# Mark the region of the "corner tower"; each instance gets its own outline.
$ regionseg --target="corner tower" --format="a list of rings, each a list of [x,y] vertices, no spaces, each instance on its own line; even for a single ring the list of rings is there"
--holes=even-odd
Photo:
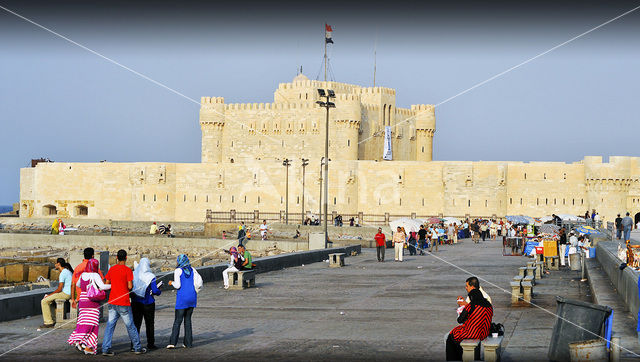
[[[411,110],[415,118],[416,142],[415,141],[416,149],[416,161],[432,161],[433,149],[433,139],[436,127],[434,105],[412,105]]]
[[[225,120],[224,97],[202,97],[199,121],[202,133],[202,140],[201,163],[219,163],[222,159],[222,135],[224,130]]]

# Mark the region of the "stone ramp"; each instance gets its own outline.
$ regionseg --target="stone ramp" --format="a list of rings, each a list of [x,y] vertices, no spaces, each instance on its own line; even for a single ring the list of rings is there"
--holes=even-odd
[[[632,353],[640,354],[640,347],[636,330],[636,323],[632,313],[635,311],[629,311],[627,307],[616,291],[608,276],[596,258],[586,259],[585,266],[593,296],[594,303],[611,307],[614,311],[613,326],[613,335],[621,338],[621,359],[626,360],[638,360],[639,357]]]

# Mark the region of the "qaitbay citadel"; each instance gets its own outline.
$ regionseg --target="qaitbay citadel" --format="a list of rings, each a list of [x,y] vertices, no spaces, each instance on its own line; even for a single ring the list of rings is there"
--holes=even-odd
[[[204,221],[207,210],[224,211],[277,213],[285,210],[287,177],[283,159],[291,159],[288,171],[289,213],[300,213],[303,193],[303,170],[300,159],[306,158],[304,199],[306,212],[317,214],[319,207],[321,157],[324,153],[326,109],[317,106],[319,88],[335,90],[335,107],[330,110],[329,133],[329,212],[366,215],[371,215],[499,217],[522,214],[536,217],[558,213],[581,215],[595,208],[605,220],[612,221],[618,213],[629,211],[633,216],[640,211],[640,166],[638,157],[613,156],[606,162],[599,156],[587,156],[579,162],[451,161],[433,161],[433,137],[437,136],[435,107],[426,103],[404,108],[396,107],[396,91],[390,88],[361,86],[335,82],[313,81],[301,74],[288,83],[281,83],[274,93],[273,102],[247,104],[227,103],[223,97],[202,97],[199,121],[202,133],[201,163],[166,163],[160,162],[128,163],[69,163],[63,162],[39,163],[36,167],[20,169],[20,217],[85,217],[90,219]],[[391,161],[383,158],[385,141],[391,145]]]

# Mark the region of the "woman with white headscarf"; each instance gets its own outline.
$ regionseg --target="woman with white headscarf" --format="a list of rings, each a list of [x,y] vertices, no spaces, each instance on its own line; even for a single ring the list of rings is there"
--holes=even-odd
[[[139,334],[143,318],[145,322],[147,341],[147,350],[153,350],[158,348],[155,346],[154,329],[155,301],[153,296],[162,294],[159,288],[163,282],[156,283],[156,278],[151,270],[149,258],[142,258],[139,264],[134,263],[134,277],[131,301],[131,307],[135,326]]]

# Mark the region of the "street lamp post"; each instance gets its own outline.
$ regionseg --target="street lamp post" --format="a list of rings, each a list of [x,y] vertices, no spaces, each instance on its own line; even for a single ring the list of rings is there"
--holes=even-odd
[[[286,170],[286,187],[285,196],[286,200],[285,213],[285,221],[287,225],[288,223],[288,175],[288,171],[289,167],[291,164],[291,160],[287,159],[286,158],[283,162],[283,166],[285,166]]]
[[[322,169],[324,164],[324,155],[321,159],[320,165],[319,176],[320,185],[319,192],[319,205],[318,220],[321,224],[323,218],[322,215],[322,197],[323,177],[323,173]]]
[[[304,224],[305,218],[305,196],[304,192],[305,184],[305,169],[308,164],[309,159],[301,158],[302,164],[302,168],[303,172],[302,179],[302,215],[301,220],[302,218],[302,224]]]
[[[335,108],[335,103],[331,102],[330,100],[335,98],[335,92],[331,90],[317,89],[320,98],[325,98],[325,101],[317,101],[316,103],[321,107],[326,109],[325,138],[325,149],[324,180],[324,225],[325,247],[327,247],[328,235],[328,164],[329,156],[328,158],[329,138],[329,108]]]

